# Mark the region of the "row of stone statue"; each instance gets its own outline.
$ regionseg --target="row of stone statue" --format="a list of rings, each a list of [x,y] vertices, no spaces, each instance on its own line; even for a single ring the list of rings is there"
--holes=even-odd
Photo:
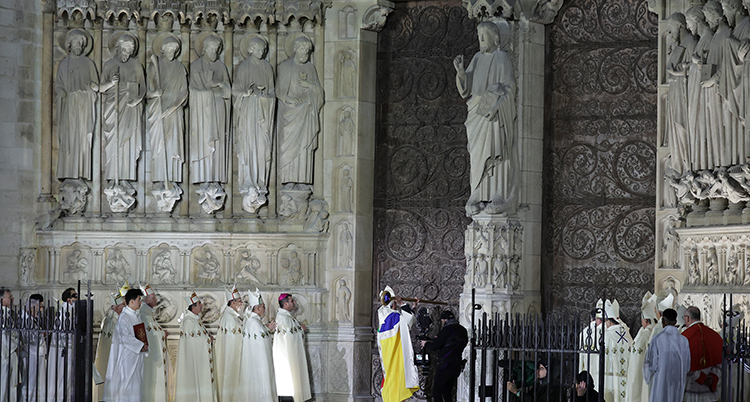
[[[278,171],[280,183],[291,189],[310,191],[313,180],[313,157],[320,128],[319,115],[324,99],[323,89],[310,58],[314,43],[302,32],[291,37],[294,55],[279,65],[277,83],[270,64],[265,58],[268,48],[267,40],[259,35],[247,35],[240,42],[240,52],[246,59],[237,66],[233,84],[226,66],[219,58],[223,45],[221,38],[214,32],[203,32],[195,39],[195,51],[201,56],[190,65],[189,74],[178,57],[182,48],[181,39],[169,32],[158,34],[153,41],[153,54],[147,63],[146,73],[136,58],[138,39],[127,31],[114,32],[108,42],[112,58],[103,63],[101,78],[92,60],[86,56],[92,47],[92,37],[84,29],[72,29],[66,34],[65,47],[69,54],[60,62],[55,85],[59,147],[57,174],[58,179],[72,179],[79,187],[92,178],[92,144],[97,122],[97,101],[101,93],[101,127],[103,147],[101,158],[103,179],[111,181],[105,192],[113,212],[126,212],[133,207],[135,190],[128,182],[137,180],[138,162],[145,142],[150,154],[148,165],[151,181],[161,183],[154,191],[160,211],[171,212],[182,191],[177,183],[183,182],[183,165],[185,161],[185,107],[189,105],[189,181],[202,184],[198,191],[204,212],[211,213],[221,208],[226,196],[221,185],[229,180],[230,132],[233,126],[234,147],[238,160],[238,187],[243,196],[243,208],[252,213],[267,202],[274,130],[278,124]],[[278,123],[275,117],[278,97]]]
[[[684,13],[675,13],[668,18],[666,71],[669,88],[667,96],[665,139],[670,151],[672,172],[667,174],[678,178],[689,172],[744,164],[750,154],[750,127],[746,122],[750,109],[750,63],[746,63],[750,49],[750,17],[747,13],[750,2],[723,0],[693,6]]]

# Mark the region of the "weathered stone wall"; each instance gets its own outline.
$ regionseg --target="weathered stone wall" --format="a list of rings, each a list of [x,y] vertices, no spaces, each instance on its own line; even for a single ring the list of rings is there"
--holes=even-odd
[[[554,23],[549,27],[547,130],[545,145],[545,200],[544,235],[546,256],[543,260],[542,281],[546,308],[551,309],[589,310],[599,297],[615,298],[620,302],[621,316],[629,323],[635,319],[643,292],[653,289],[656,149],[657,79],[657,17],[648,10],[648,1],[572,0],[565,2]]]
[[[5,0],[0,3],[0,228],[0,285],[15,286],[18,278],[19,247],[30,242],[33,233],[35,217],[34,208],[39,189],[36,172],[41,155],[35,153],[40,137],[40,101],[41,49],[41,28],[42,24],[41,1],[17,0]]]

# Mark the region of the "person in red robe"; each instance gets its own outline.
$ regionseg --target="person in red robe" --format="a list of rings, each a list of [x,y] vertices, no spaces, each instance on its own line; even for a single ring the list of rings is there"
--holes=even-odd
[[[687,381],[684,402],[711,402],[718,401],[720,397],[720,382],[723,341],[721,335],[700,321],[700,309],[692,305],[683,317],[688,328],[681,334],[689,340],[691,362],[689,371],[687,375]]]

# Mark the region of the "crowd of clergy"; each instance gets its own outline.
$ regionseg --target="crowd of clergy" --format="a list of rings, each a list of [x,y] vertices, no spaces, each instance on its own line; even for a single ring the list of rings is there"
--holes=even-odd
[[[173,373],[166,341],[168,334],[154,318],[154,308],[157,303],[156,292],[149,286],[139,289],[127,289],[127,285],[120,290],[103,320],[96,354],[95,367],[104,377],[104,383],[97,386],[97,400],[109,402],[171,401],[188,402],[274,402],[282,400],[301,402],[312,398],[304,341],[305,327],[297,321],[293,314],[296,310],[296,303],[292,294],[282,293],[279,298],[279,310],[275,320],[267,323],[261,321],[266,312],[266,305],[258,290],[246,292],[250,303],[245,307],[240,293],[235,287],[227,296],[228,302],[220,317],[218,330],[214,337],[199,319],[204,305],[195,292],[185,297],[187,308],[180,319],[181,326],[175,369]],[[146,342],[137,333],[145,329]]]
[[[619,317],[619,305],[617,301],[599,301],[593,311],[590,325],[581,332],[580,337],[583,351],[580,356],[580,371],[582,382],[576,385],[577,392],[576,401],[592,401],[592,396],[603,392],[603,399],[608,402],[714,402],[719,400],[721,395],[722,355],[723,336],[701,322],[701,311],[697,307],[676,305],[674,293],[664,292],[654,296],[649,291],[643,298],[641,308],[641,326],[635,338],[631,338],[630,329]],[[732,326],[736,327],[743,318],[739,306],[734,306],[723,320],[722,331],[726,331]],[[590,352],[597,350],[602,332],[604,337],[604,368],[600,367],[599,354]],[[599,389],[600,370],[604,371],[604,389]],[[743,390],[748,394],[737,400],[750,400],[750,392]],[[733,375],[748,375],[742,370],[736,370]],[[727,379],[736,383],[737,378]]]

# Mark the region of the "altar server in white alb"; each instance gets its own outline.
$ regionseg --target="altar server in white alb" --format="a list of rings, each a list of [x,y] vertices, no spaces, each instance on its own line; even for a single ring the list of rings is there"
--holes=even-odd
[[[611,302],[607,299],[605,302],[605,323],[606,328],[605,333],[604,400],[607,402],[625,402],[627,397],[626,393],[628,365],[630,356],[628,351],[633,342],[632,338],[627,327],[619,320],[619,303],[615,300]]]
[[[253,395],[256,401],[278,401],[273,360],[272,339],[276,324],[274,320],[264,326],[262,319],[266,312],[266,306],[258,288],[254,292],[248,291],[249,302],[245,314],[242,349],[242,358],[239,376],[239,386],[237,392],[241,395]]]
[[[628,366],[626,398],[628,402],[649,402],[649,388],[644,380],[642,368],[646,353],[651,332],[655,324],[656,320],[655,310],[657,297],[649,291],[642,297],[641,312],[641,326],[629,349],[630,355],[630,360]]]
[[[311,398],[311,393],[309,376],[304,343],[304,332],[306,328],[296,320],[292,314],[297,309],[296,302],[292,295],[287,293],[282,293],[279,297],[280,309],[277,314],[276,319],[277,326],[273,346],[273,355],[277,392],[279,396],[293,396],[295,402],[304,402]]]
[[[0,369],[0,401],[4,402],[9,401],[16,401],[17,387],[19,385],[18,372],[18,345],[19,347],[18,333],[14,331],[2,331],[2,357]],[[10,290],[5,288],[0,288],[0,319],[2,317],[3,327],[11,326],[7,324],[15,321],[11,309],[14,299]]]
[[[142,341],[146,339],[145,329],[138,311],[141,305],[142,290],[138,289],[130,289],[125,296],[126,305],[119,317],[113,335],[105,383],[104,402],[140,402],[143,373],[144,358],[148,351],[148,344]]]
[[[243,324],[241,313],[243,302],[239,291],[234,286],[231,292],[227,292],[227,305],[220,318],[216,339],[215,354],[218,397],[221,402],[236,402],[240,400],[240,395],[238,391],[242,344],[243,340],[242,335]]]
[[[145,296],[139,312],[145,327],[150,351],[144,360],[144,378],[142,384],[142,398],[144,402],[166,402],[170,400],[169,393],[173,379],[171,365],[166,342],[167,333],[155,319],[153,308],[157,305],[156,291],[147,284],[142,290]]]
[[[25,402],[33,402],[46,400],[44,389],[44,385],[46,381],[46,374],[44,370],[47,349],[46,340],[46,335],[41,332],[30,331],[21,334],[21,338],[23,346],[24,352],[22,352],[23,366],[28,368],[28,373],[23,384],[21,400]],[[40,294],[32,294],[29,299],[22,314],[22,319],[27,323],[31,323],[30,328],[37,330],[41,329],[40,320],[42,316],[44,308],[44,297]]]
[[[102,321],[97,346],[94,364],[96,369],[102,376],[106,376],[112,340],[118,319],[125,306],[124,297],[128,290],[130,290],[129,284],[126,281],[123,286],[111,295],[111,306],[107,311]],[[104,393],[104,384],[100,384],[95,387],[95,397],[97,401],[102,400]]]
[[[203,304],[195,292],[184,298],[188,308],[181,318],[181,328],[178,355],[176,363],[175,388],[175,402],[217,402],[213,363],[213,338],[202,324],[199,315],[203,308]]]
[[[70,401],[72,397],[72,389],[73,377],[72,373],[73,367],[72,361],[74,340],[72,336],[60,333],[59,330],[70,330],[73,320],[66,320],[66,317],[72,317],[75,312],[74,307],[78,299],[77,291],[73,288],[68,288],[63,291],[61,298],[62,302],[56,315],[56,319],[53,325],[56,332],[51,334],[49,338],[49,348],[47,366],[47,390],[48,394],[47,399],[49,401],[61,402],[65,400]]]

